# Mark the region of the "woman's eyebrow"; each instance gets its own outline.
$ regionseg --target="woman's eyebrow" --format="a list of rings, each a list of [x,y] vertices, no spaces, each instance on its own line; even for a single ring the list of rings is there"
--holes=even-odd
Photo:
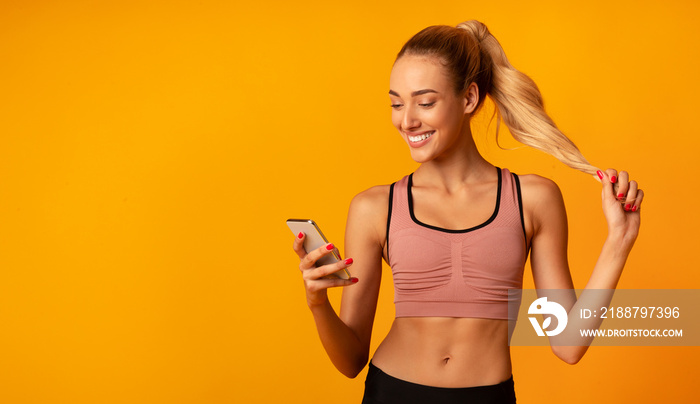
[[[439,93],[435,90],[431,89],[421,89],[423,90],[418,90],[411,93],[412,98],[413,97],[421,95],[428,93]],[[389,94],[395,96],[400,97],[400,95],[394,91],[393,90],[389,90]]]

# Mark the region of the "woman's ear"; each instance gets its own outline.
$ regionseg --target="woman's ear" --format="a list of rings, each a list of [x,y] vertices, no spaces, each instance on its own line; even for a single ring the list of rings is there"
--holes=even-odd
[[[479,90],[477,85],[475,82],[471,82],[468,87],[464,94],[465,99],[465,103],[464,114],[470,114],[474,112],[478,104],[479,96]]]

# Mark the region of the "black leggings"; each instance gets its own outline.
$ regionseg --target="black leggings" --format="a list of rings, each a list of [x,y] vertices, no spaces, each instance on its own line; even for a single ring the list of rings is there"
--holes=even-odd
[[[498,384],[493,385],[459,388],[449,388],[426,386],[398,379],[385,373],[370,362],[365,387],[365,391],[362,404],[420,404],[424,403],[437,404],[511,404],[516,403],[513,378],[507,380]]]

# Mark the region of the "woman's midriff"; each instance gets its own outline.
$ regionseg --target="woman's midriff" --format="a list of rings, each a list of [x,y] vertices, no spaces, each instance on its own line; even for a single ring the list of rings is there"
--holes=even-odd
[[[512,372],[510,354],[508,343],[508,320],[467,318],[403,317],[395,319],[390,331],[375,353],[372,363],[386,373],[396,378],[415,383],[438,387],[470,387],[497,384],[510,378]]]

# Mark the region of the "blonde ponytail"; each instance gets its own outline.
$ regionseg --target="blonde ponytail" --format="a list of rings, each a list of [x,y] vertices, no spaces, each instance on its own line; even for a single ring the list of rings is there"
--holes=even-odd
[[[456,28],[444,26],[435,26],[426,28],[408,41],[399,53],[397,59],[405,53],[416,54],[427,54],[440,57],[445,65],[452,73],[457,91],[463,91],[472,81],[478,85],[480,92],[479,107],[485,95],[489,95],[496,105],[497,129],[502,119],[514,138],[523,144],[548,153],[570,167],[594,175],[598,169],[587,161],[574,143],[563,134],[544,110],[542,96],[535,82],[528,76],[514,68],[509,62],[500,44],[483,23],[473,20],[460,23]]]
[[[499,124],[502,119],[515,139],[524,144],[552,155],[568,166],[586,173],[594,175],[598,169],[588,162],[573,142],[560,131],[554,122],[545,111],[542,96],[535,82],[528,76],[514,68],[508,60],[500,44],[483,23],[473,20],[458,24],[457,28],[466,30],[478,42],[484,57],[491,58],[491,87],[488,95],[494,101]]]

